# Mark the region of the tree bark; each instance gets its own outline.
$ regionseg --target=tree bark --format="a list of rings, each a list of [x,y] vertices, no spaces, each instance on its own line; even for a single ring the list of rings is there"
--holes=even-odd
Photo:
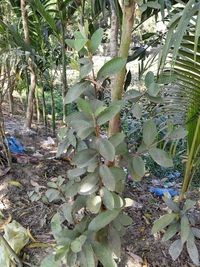
[[[134,23],[135,13],[135,9],[136,5],[134,0],[129,0],[128,4],[123,4],[122,7],[123,15],[122,28],[122,32],[120,46],[118,56],[121,57],[126,58],[128,57],[129,47],[131,42],[132,30]],[[125,67],[115,76],[115,81],[112,87],[111,94],[112,101],[114,101],[122,99],[124,84],[126,73],[126,69]],[[110,136],[120,131],[120,114],[118,114],[110,121],[109,126],[109,134]]]
[[[111,57],[117,56],[118,50],[118,41],[119,25],[118,18],[114,9],[112,7],[111,9],[111,22],[110,39],[110,53]]]
[[[24,127],[30,129],[31,127],[33,115],[33,105],[35,92],[37,76],[36,75],[36,70],[33,62],[31,58],[29,58],[28,62],[28,66],[30,73],[30,86],[29,90],[27,108],[26,113],[26,117]],[[24,40],[27,45],[30,45],[30,39],[28,23],[27,8],[26,10],[27,6],[26,0],[21,0],[20,3],[22,20],[24,36]]]

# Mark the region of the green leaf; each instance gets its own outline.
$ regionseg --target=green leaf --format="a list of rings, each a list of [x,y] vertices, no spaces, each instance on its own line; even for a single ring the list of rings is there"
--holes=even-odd
[[[92,195],[88,197],[86,203],[86,208],[89,209],[90,212],[96,214],[99,212],[101,207],[102,201],[101,197],[97,195]]]
[[[93,149],[85,149],[77,153],[76,154],[73,159],[73,161],[79,168],[83,168],[89,166],[90,162],[94,160],[95,159],[97,155],[97,151]]]
[[[31,3],[33,6],[37,8],[37,10],[45,20],[46,24],[47,22],[49,26],[50,26],[57,38],[59,38],[59,36],[56,24],[53,18],[49,13],[50,12],[46,11],[44,7],[40,1],[41,0],[33,0],[35,1],[31,1]]]
[[[178,231],[178,225],[179,224],[175,223],[171,225],[170,224],[166,231],[164,235],[163,234],[162,242],[165,242],[171,239]]]
[[[61,267],[61,262],[59,261],[55,261],[55,259],[54,255],[49,255],[43,259],[41,263],[40,267],[53,267],[51,266],[57,267]]]
[[[98,150],[102,157],[103,156],[106,160],[110,161],[114,161],[115,155],[115,148],[109,140],[105,138],[98,138],[97,141],[97,146]]]
[[[168,153],[162,150],[157,148],[154,148],[149,151],[150,155],[155,162],[161,166],[166,167],[173,167],[173,162]]]
[[[200,262],[199,261],[199,255],[197,247],[195,243],[194,235],[190,232],[190,234],[186,244],[188,253],[191,259],[196,266],[199,266]]]
[[[90,59],[86,58],[82,58],[79,60],[80,66],[80,79],[82,79],[86,77],[92,70],[93,66],[93,64]]]
[[[73,39],[65,39],[65,41],[70,48],[75,49],[75,40]]]
[[[193,228],[191,228],[194,235],[196,237],[200,239],[200,229],[192,227]]]
[[[94,267],[96,266],[95,262],[94,253],[91,245],[86,243],[85,243],[82,248],[81,257],[81,261],[80,263],[81,267]]]
[[[194,48],[194,61],[196,61],[197,53],[198,46],[200,34],[200,11],[199,9],[198,13],[196,25],[195,34],[195,38],[194,45],[195,43]]]
[[[67,266],[70,267],[76,267],[77,257],[77,253],[75,253],[70,250],[67,255],[66,260],[67,258]]]
[[[48,187],[56,189],[58,188],[57,184],[54,182],[48,182],[47,185]]]
[[[115,179],[115,191],[118,193],[122,193],[124,190],[125,182],[126,178],[126,174],[124,170],[122,168],[116,167],[111,167],[109,168],[112,174]]]
[[[132,218],[128,215],[124,213],[120,213],[118,217],[117,218],[117,219],[120,223],[121,225],[126,226],[130,226],[133,222]]]
[[[74,168],[76,169],[69,170],[67,171],[67,175],[69,179],[79,177],[84,174],[85,174],[86,170],[87,169],[81,168]]]
[[[112,191],[112,195],[114,200],[114,208],[116,209],[120,209],[124,207],[125,205],[125,200],[119,195],[113,192]]]
[[[145,79],[145,85],[148,89],[153,82],[154,84],[154,73],[151,71],[150,71],[146,74]]]
[[[132,110],[131,111],[133,115],[136,119],[140,119],[142,116],[142,110],[141,106],[137,103],[135,103]]]
[[[94,133],[95,128],[93,127],[83,127],[85,128],[80,128],[77,132],[77,136],[82,140],[86,139],[88,137],[93,133]]]
[[[119,233],[115,228],[110,225],[109,227],[108,234],[108,243],[110,248],[113,253],[114,251],[115,256],[118,258],[122,257],[121,256],[121,239]]]
[[[184,215],[181,219],[181,241],[183,245],[187,240],[190,233],[190,227],[188,219],[186,215]]]
[[[61,222],[61,217],[59,213],[58,212],[52,217],[51,222],[51,229],[53,233],[54,237],[55,237],[62,231]]]
[[[80,185],[79,183],[72,181],[74,180],[69,180],[71,181],[67,182],[67,184],[63,185],[61,189],[63,193],[65,196],[66,197],[68,198],[73,197],[78,193]]]
[[[131,174],[133,177],[134,178],[137,180],[139,180],[144,176],[145,172],[145,165],[143,159],[140,157],[134,157],[132,160],[131,165],[132,163],[133,172],[132,170]]]
[[[97,124],[101,126],[102,125],[109,121],[116,115],[120,112],[122,104],[122,102],[120,101],[114,101],[116,102],[112,102],[109,107],[106,108],[98,115],[97,120]]]
[[[175,213],[172,213],[164,215],[154,222],[154,224],[152,230],[152,234],[154,234],[158,232],[163,229],[174,221],[177,215]]]
[[[74,221],[72,215],[72,207],[71,203],[64,203],[61,207],[61,211],[64,217],[70,224],[74,224]]]
[[[147,92],[149,95],[153,97],[157,97],[158,93],[159,93],[161,88],[159,86],[157,83],[152,83],[149,87]]]
[[[51,189],[47,190],[45,194],[49,201],[50,202],[51,202],[60,198],[60,194],[58,190],[54,189]]]
[[[169,134],[168,138],[172,140],[177,140],[185,138],[187,134],[187,132],[184,128],[180,126],[180,127],[177,128]]]
[[[78,108],[81,112],[82,111],[87,114],[93,114],[93,112],[91,108],[90,103],[89,101],[81,98],[78,98],[77,103]]]
[[[126,64],[127,60],[126,58],[116,57],[112,59],[104,64],[102,68],[98,71],[97,76],[97,80],[101,80],[107,78],[108,76],[116,74],[124,68]]]
[[[163,199],[168,207],[170,209],[176,213],[179,213],[180,212],[179,205],[178,207],[177,203],[175,203],[171,197],[171,195],[170,197],[167,193],[167,195],[164,195]]]
[[[177,57],[178,51],[179,50],[182,39],[186,31],[188,25],[190,21],[192,16],[195,12],[195,11],[193,8],[193,6],[196,1],[194,0],[189,0],[184,9],[183,10],[182,15],[180,18],[180,20],[176,29],[176,31],[174,34],[175,38],[176,37],[174,41],[173,56],[173,61]]]
[[[185,202],[183,207],[183,211],[185,212],[190,209],[193,208],[194,208],[194,207],[196,203],[197,202],[189,199],[188,198]]]
[[[137,100],[143,95],[138,91],[133,89],[131,90],[127,90],[129,91],[125,92],[124,99],[127,100]]]
[[[98,243],[100,242],[96,242],[92,244],[93,249],[98,260],[102,263],[103,267],[117,267],[117,265],[113,259],[112,255],[112,251],[106,246],[103,246],[105,245]]]
[[[99,168],[99,173],[102,180],[102,182],[108,190],[113,191],[115,190],[115,178],[112,173],[110,169],[110,168],[105,165],[101,165]]]
[[[104,32],[102,28],[100,28],[96,30],[93,34],[91,38],[91,43],[90,41],[89,49],[91,53],[95,53],[101,43],[103,36]]]
[[[83,235],[80,236],[74,240],[71,244],[71,250],[75,253],[77,253],[81,251],[82,249],[82,247],[85,242],[87,238],[87,236]]]
[[[86,39],[82,37],[83,38],[76,38],[74,42],[74,47],[77,52],[79,52],[85,45],[87,41],[87,39]]]
[[[84,195],[90,194],[96,191],[97,187],[98,189],[99,178],[97,174],[98,173],[92,173],[90,174],[89,174],[84,178],[83,179],[81,182],[79,190],[79,194]]]
[[[174,261],[178,258],[181,253],[183,249],[183,247],[182,243],[180,239],[179,239],[175,241],[171,244],[171,245],[169,249],[169,253]]]
[[[96,232],[100,230],[112,222],[118,215],[120,211],[120,210],[113,209],[112,211],[110,210],[104,211],[97,215],[90,223],[88,227],[88,230],[91,231]]]
[[[146,145],[149,146],[154,142],[157,136],[157,131],[156,126],[153,120],[148,120],[144,123],[143,128],[143,140]]]
[[[68,91],[66,95],[64,100],[64,104],[69,104],[73,102],[81,95],[86,91],[90,89],[93,89],[93,87],[92,87],[90,82],[88,81],[83,81],[85,82],[80,82],[71,87]]]
[[[108,139],[115,148],[119,145],[124,141],[125,137],[124,133],[117,133],[113,135]]]
[[[103,203],[108,210],[113,210],[115,206],[115,204],[114,199],[112,193],[106,188],[104,186],[101,190],[101,193],[100,193],[102,196]]]

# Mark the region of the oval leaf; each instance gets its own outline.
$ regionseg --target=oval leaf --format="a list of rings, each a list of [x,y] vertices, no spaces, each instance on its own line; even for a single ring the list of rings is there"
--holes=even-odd
[[[175,241],[171,244],[171,245],[169,249],[169,253],[174,261],[178,258],[181,253],[183,248],[181,240],[180,239]]]
[[[146,145],[149,146],[154,142],[157,136],[157,131],[156,126],[153,120],[148,120],[144,123],[143,128],[143,140]]]
[[[84,82],[80,82],[71,87],[68,91],[66,95],[64,100],[64,104],[68,104],[74,101],[82,94],[89,89],[93,88],[90,83],[91,82],[85,81]]]
[[[157,148],[154,148],[149,151],[150,155],[155,162],[161,166],[166,167],[173,167],[173,162],[168,153],[162,150]]]
[[[126,58],[116,57],[112,59],[104,64],[103,66],[98,72],[97,76],[97,80],[101,80],[106,78],[107,77],[111,75],[113,75],[117,73],[123,69],[125,67],[127,60]]]
[[[176,217],[176,214],[172,213],[164,215],[154,222],[154,224],[152,230],[152,234],[154,234],[158,232],[163,229],[174,221]]]
[[[111,223],[118,215],[120,211],[120,210],[113,209],[112,211],[109,210],[102,212],[93,219],[90,223],[87,230],[96,232],[103,228],[107,225]]]
[[[115,178],[112,173],[110,169],[105,165],[101,165],[99,168],[99,173],[103,183],[108,190],[113,191],[115,190]]]
[[[99,138],[97,141],[97,145],[99,153],[107,160],[109,161],[113,161],[115,157],[115,149],[111,142],[108,140],[103,138]]]

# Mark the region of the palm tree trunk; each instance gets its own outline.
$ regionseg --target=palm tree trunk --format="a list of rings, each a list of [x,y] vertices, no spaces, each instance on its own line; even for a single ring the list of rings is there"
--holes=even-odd
[[[127,58],[128,56],[129,48],[131,41],[132,31],[134,23],[135,13],[135,9],[136,5],[134,0],[129,0],[127,4],[124,3],[122,6],[123,16],[121,41],[118,56],[120,57]],[[117,75],[115,78],[115,81],[112,87],[111,93],[112,101],[114,101],[122,99],[124,84],[126,73],[126,68],[124,67]],[[109,134],[110,136],[120,131],[120,114],[118,114],[110,121],[109,126]]]
[[[28,97],[28,102],[27,106],[26,117],[24,127],[27,128],[31,128],[32,121],[33,115],[33,105],[35,92],[37,76],[36,75],[36,70],[33,62],[31,58],[29,58],[28,63],[30,74],[30,85]],[[20,3],[22,19],[23,28],[25,44],[30,45],[30,40],[28,23],[28,19],[26,6],[27,6],[26,0],[21,0]]]

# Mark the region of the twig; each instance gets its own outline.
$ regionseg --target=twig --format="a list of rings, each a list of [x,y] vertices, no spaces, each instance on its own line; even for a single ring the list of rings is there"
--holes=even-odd
[[[11,247],[5,238],[4,238],[2,234],[0,232],[0,239],[2,242],[2,243],[6,248],[10,254],[14,259],[18,266],[19,267],[23,267],[23,265],[20,259],[13,249]]]

